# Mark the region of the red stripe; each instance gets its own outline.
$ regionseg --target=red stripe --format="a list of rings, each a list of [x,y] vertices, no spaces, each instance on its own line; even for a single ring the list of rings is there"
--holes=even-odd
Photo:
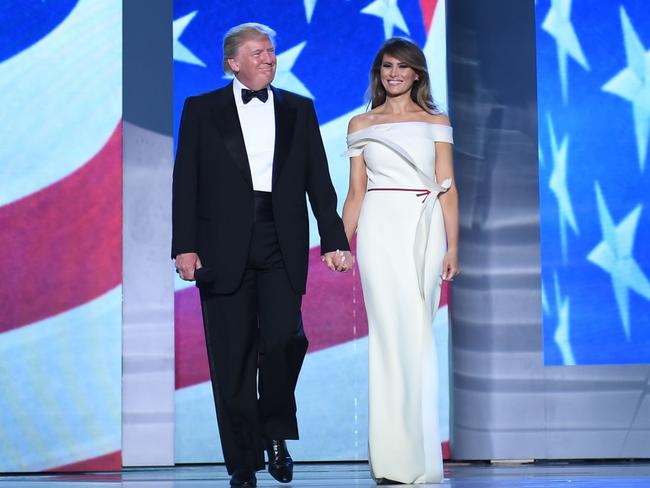
[[[452,459],[451,458],[451,450],[449,441],[446,441],[442,443],[442,456],[444,460]]]
[[[57,182],[35,193],[0,208],[0,269],[4,270],[0,288],[0,332],[26,325],[80,305],[112,289],[121,282],[122,129],[120,122],[102,150],[81,168]]]
[[[367,336],[368,332],[367,319],[358,270],[344,274],[332,272],[321,263],[319,248],[312,248],[309,254],[309,271],[307,283],[307,294],[303,297],[302,312],[305,329],[310,344],[308,352],[313,352]],[[182,388],[210,380],[198,291],[193,287],[175,292],[175,351],[176,389]],[[443,285],[440,307],[447,304],[447,286]]]
[[[442,283],[441,294],[439,303],[439,307],[441,307],[445,306],[449,304],[449,291],[450,283],[447,281],[445,281],[443,279]]]
[[[320,253],[320,247],[310,249],[309,262],[310,266],[307,283],[307,293],[303,299],[302,312],[306,334],[310,343],[308,352],[313,352],[359,338],[367,336],[368,332],[367,319],[358,269],[345,273],[332,272],[321,262]],[[356,241],[352,242],[352,253],[356,252]]]
[[[175,387],[178,389],[211,380],[209,371],[198,289],[194,287],[175,292]]]
[[[302,311],[305,331],[310,343],[309,352],[314,352],[367,335],[367,322],[358,273],[333,273],[323,265],[320,259],[319,248],[310,249],[309,260],[310,264],[307,285],[307,293],[303,300]],[[194,287],[175,292],[175,349],[176,385],[177,389],[207,381],[210,379],[198,291]]]
[[[302,311],[305,331],[310,343],[309,352],[313,352],[358,338],[365,337],[367,333],[367,322],[358,271],[343,274],[332,272],[323,265],[320,259],[319,248],[312,248],[309,255],[309,273],[307,283],[307,293],[303,299]],[[175,292],[175,343],[176,389],[204,382],[210,379],[198,293],[193,287]]]
[[[115,451],[101,456],[80,461],[74,463],[53,468],[46,470],[49,472],[77,472],[100,471],[119,471],[122,467],[121,451]]]
[[[420,3],[423,15],[423,19],[426,33],[428,33],[430,29],[435,13],[435,10],[437,6],[438,0],[420,0]]]

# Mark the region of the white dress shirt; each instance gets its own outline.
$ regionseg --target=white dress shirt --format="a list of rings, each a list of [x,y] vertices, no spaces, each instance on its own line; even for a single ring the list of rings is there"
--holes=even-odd
[[[233,84],[234,95],[238,114],[242,130],[251,173],[254,190],[270,192],[272,188],[273,161],[275,141],[275,118],[273,92],[268,88],[268,99],[265,103],[254,97],[247,105],[242,102],[241,90],[246,87],[235,77]]]

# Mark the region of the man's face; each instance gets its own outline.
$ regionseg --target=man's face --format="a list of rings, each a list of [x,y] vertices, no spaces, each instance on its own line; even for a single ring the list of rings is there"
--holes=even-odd
[[[259,90],[269,85],[272,81],[274,77],[276,69],[276,58],[274,46],[269,38],[263,36],[245,41],[238,49],[235,57],[227,59],[230,67],[240,82],[252,90]]]

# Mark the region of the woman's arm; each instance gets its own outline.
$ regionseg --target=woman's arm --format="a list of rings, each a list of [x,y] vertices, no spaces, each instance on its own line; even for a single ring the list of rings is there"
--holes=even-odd
[[[350,158],[350,166],[349,189],[344,205],[342,218],[347,239],[351,241],[357,228],[361,207],[367,188],[367,176],[365,164],[362,154]],[[350,122],[348,129],[348,134],[358,130],[362,127],[357,117],[353,117]]]
[[[451,178],[452,184],[448,191],[439,195],[439,199],[442,209],[447,240],[447,253],[443,262],[442,278],[445,280],[452,280],[455,276],[459,274],[458,255],[459,223],[458,194],[454,178],[452,154],[452,148],[451,144],[443,142],[436,142],[436,178],[439,183],[447,178]]]

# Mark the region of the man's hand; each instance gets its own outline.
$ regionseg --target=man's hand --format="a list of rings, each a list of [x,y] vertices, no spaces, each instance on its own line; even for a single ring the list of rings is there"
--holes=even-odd
[[[349,270],[353,267],[354,263],[354,258],[349,251],[345,251],[335,250],[337,251],[328,252],[321,256],[322,261],[327,265],[330,270],[334,271],[345,272]]]
[[[202,264],[197,253],[184,253],[176,256],[175,261],[176,272],[178,273],[181,279],[188,281],[194,281],[195,277],[194,275],[196,270],[201,268]]]

